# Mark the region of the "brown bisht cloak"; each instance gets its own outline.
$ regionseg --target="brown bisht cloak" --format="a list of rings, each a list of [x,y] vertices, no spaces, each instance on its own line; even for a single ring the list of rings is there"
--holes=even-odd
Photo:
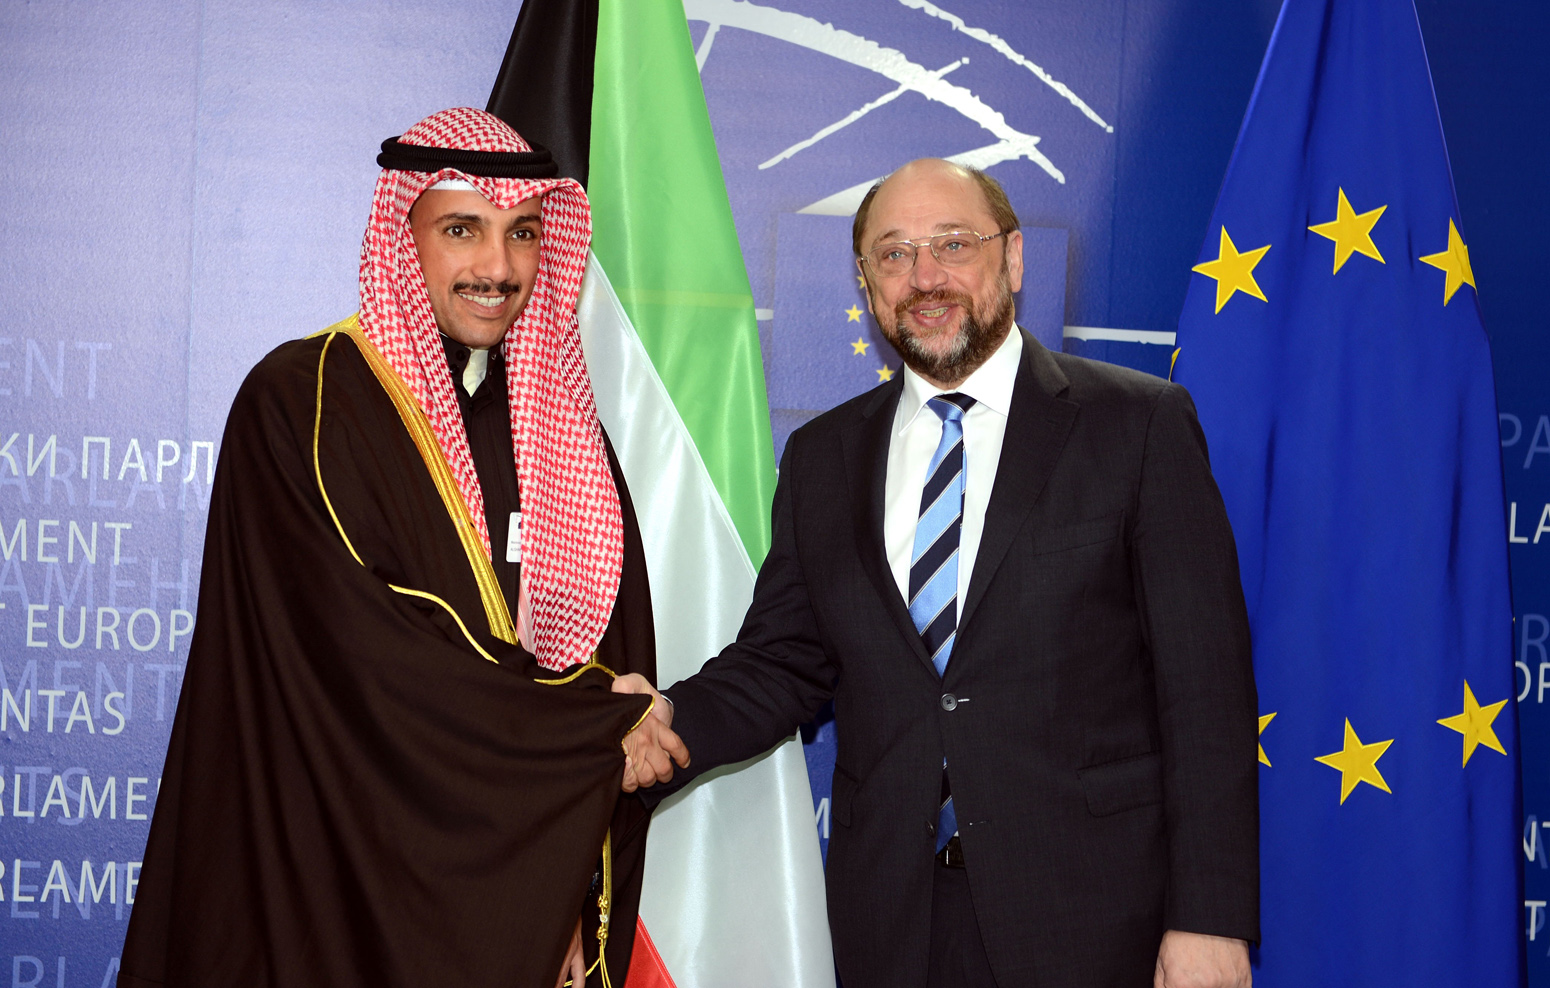
[[[195,632],[119,975],[120,988],[219,986],[484,986],[552,988],[577,915],[585,915],[589,964],[597,952],[598,905],[588,889],[611,831],[612,893],[608,967],[613,985],[623,985],[634,930],[647,820],[639,800],[619,798],[623,736],[647,714],[649,698],[610,694],[607,674],[593,667],[560,684],[524,650],[492,635],[479,581],[425,458],[372,367],[359,334],[338,333],[284,344],[259,363],[239,391],[227,425],[211,503]],[[615,462],[625,522],[625,562],[618,601],[596,660],[618,672],[655,673],[650,605],[638,527]]]

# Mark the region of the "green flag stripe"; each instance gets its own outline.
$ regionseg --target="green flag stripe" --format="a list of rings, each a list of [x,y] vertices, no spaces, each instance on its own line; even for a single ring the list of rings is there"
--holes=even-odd
[[[745,308],[752,309],[754,304],[751,295],[745,294],[641,289],[618,294],[626,305],[681,305],[724,308]]]
[[[753,300],[732,217],[681,0],[599,0],[588,194],[593,208],[593,245],[697,448],[755,566],[763,560],[769,545],[768,513],[774,482],[772,441]]]

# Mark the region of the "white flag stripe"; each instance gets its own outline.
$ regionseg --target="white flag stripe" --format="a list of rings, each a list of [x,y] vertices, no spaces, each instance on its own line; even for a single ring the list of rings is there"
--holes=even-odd
[[[1116,328],[1073,326],[1064,326],[1063,337],[1089,341],[1107,341],[1140,343],[1173,346],[1176,341],[1176,333],[1172,331],[1153,331]]]
[[[759,759],[718,770],[667,801],[656,812],[649,836],[641,915],[678,988],[792,988],[833,988],[835,982],[811,794],[801,745],[794,737]],[[752,595],[754,572],[744,546],[667,391],[596,257],[590,256],[578,308],[583,343],[600,417],[618,455],[641,527],[653,605],[660,683],[667,686],[689,675],[734,638]]]

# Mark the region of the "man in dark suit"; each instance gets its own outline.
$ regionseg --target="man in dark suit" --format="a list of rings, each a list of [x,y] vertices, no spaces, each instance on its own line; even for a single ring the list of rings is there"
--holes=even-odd
[[[1190,399],[1184,389],[1148,375],[1049,351],[1014,325],[1012,295],[1022,282],[1022,240],[1013,211],[993,178],[937,159],[904,166],[871,191],[855,217],[854,244],[873,315],[909,369],[897,378],[822,415],[790,437],[773,505],[773,544],[736,643],[664,694],[673,702],[628,741],[627,789],[672,777],[664,752],[685,743],[695,762],[653,800],[709,769],[766,751],[833,698],[838,741],[827,874],[829,915],[837,964],[846,988],[913,986],[1248,986],[1248,941],[1258,940],[1256,700],[1234,544]],[[642,678],[621,677],[617,691],[648,691]]]

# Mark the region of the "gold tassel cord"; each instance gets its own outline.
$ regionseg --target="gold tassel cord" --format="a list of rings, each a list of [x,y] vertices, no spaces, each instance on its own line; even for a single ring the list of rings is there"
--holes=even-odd
[[[606,962],[606,948],[609,934],[612,882],[611,831],[605,833],[602,851],[602,883],[598,898],[599,928],[597,933],[598,947],[597,958],[584,974],[589,978],[595,971],[600,971],[600,980],[601,988],[612,988],[611,981]],[[567,979],[565,983],[566,988],[572,988],[574,979]]]

